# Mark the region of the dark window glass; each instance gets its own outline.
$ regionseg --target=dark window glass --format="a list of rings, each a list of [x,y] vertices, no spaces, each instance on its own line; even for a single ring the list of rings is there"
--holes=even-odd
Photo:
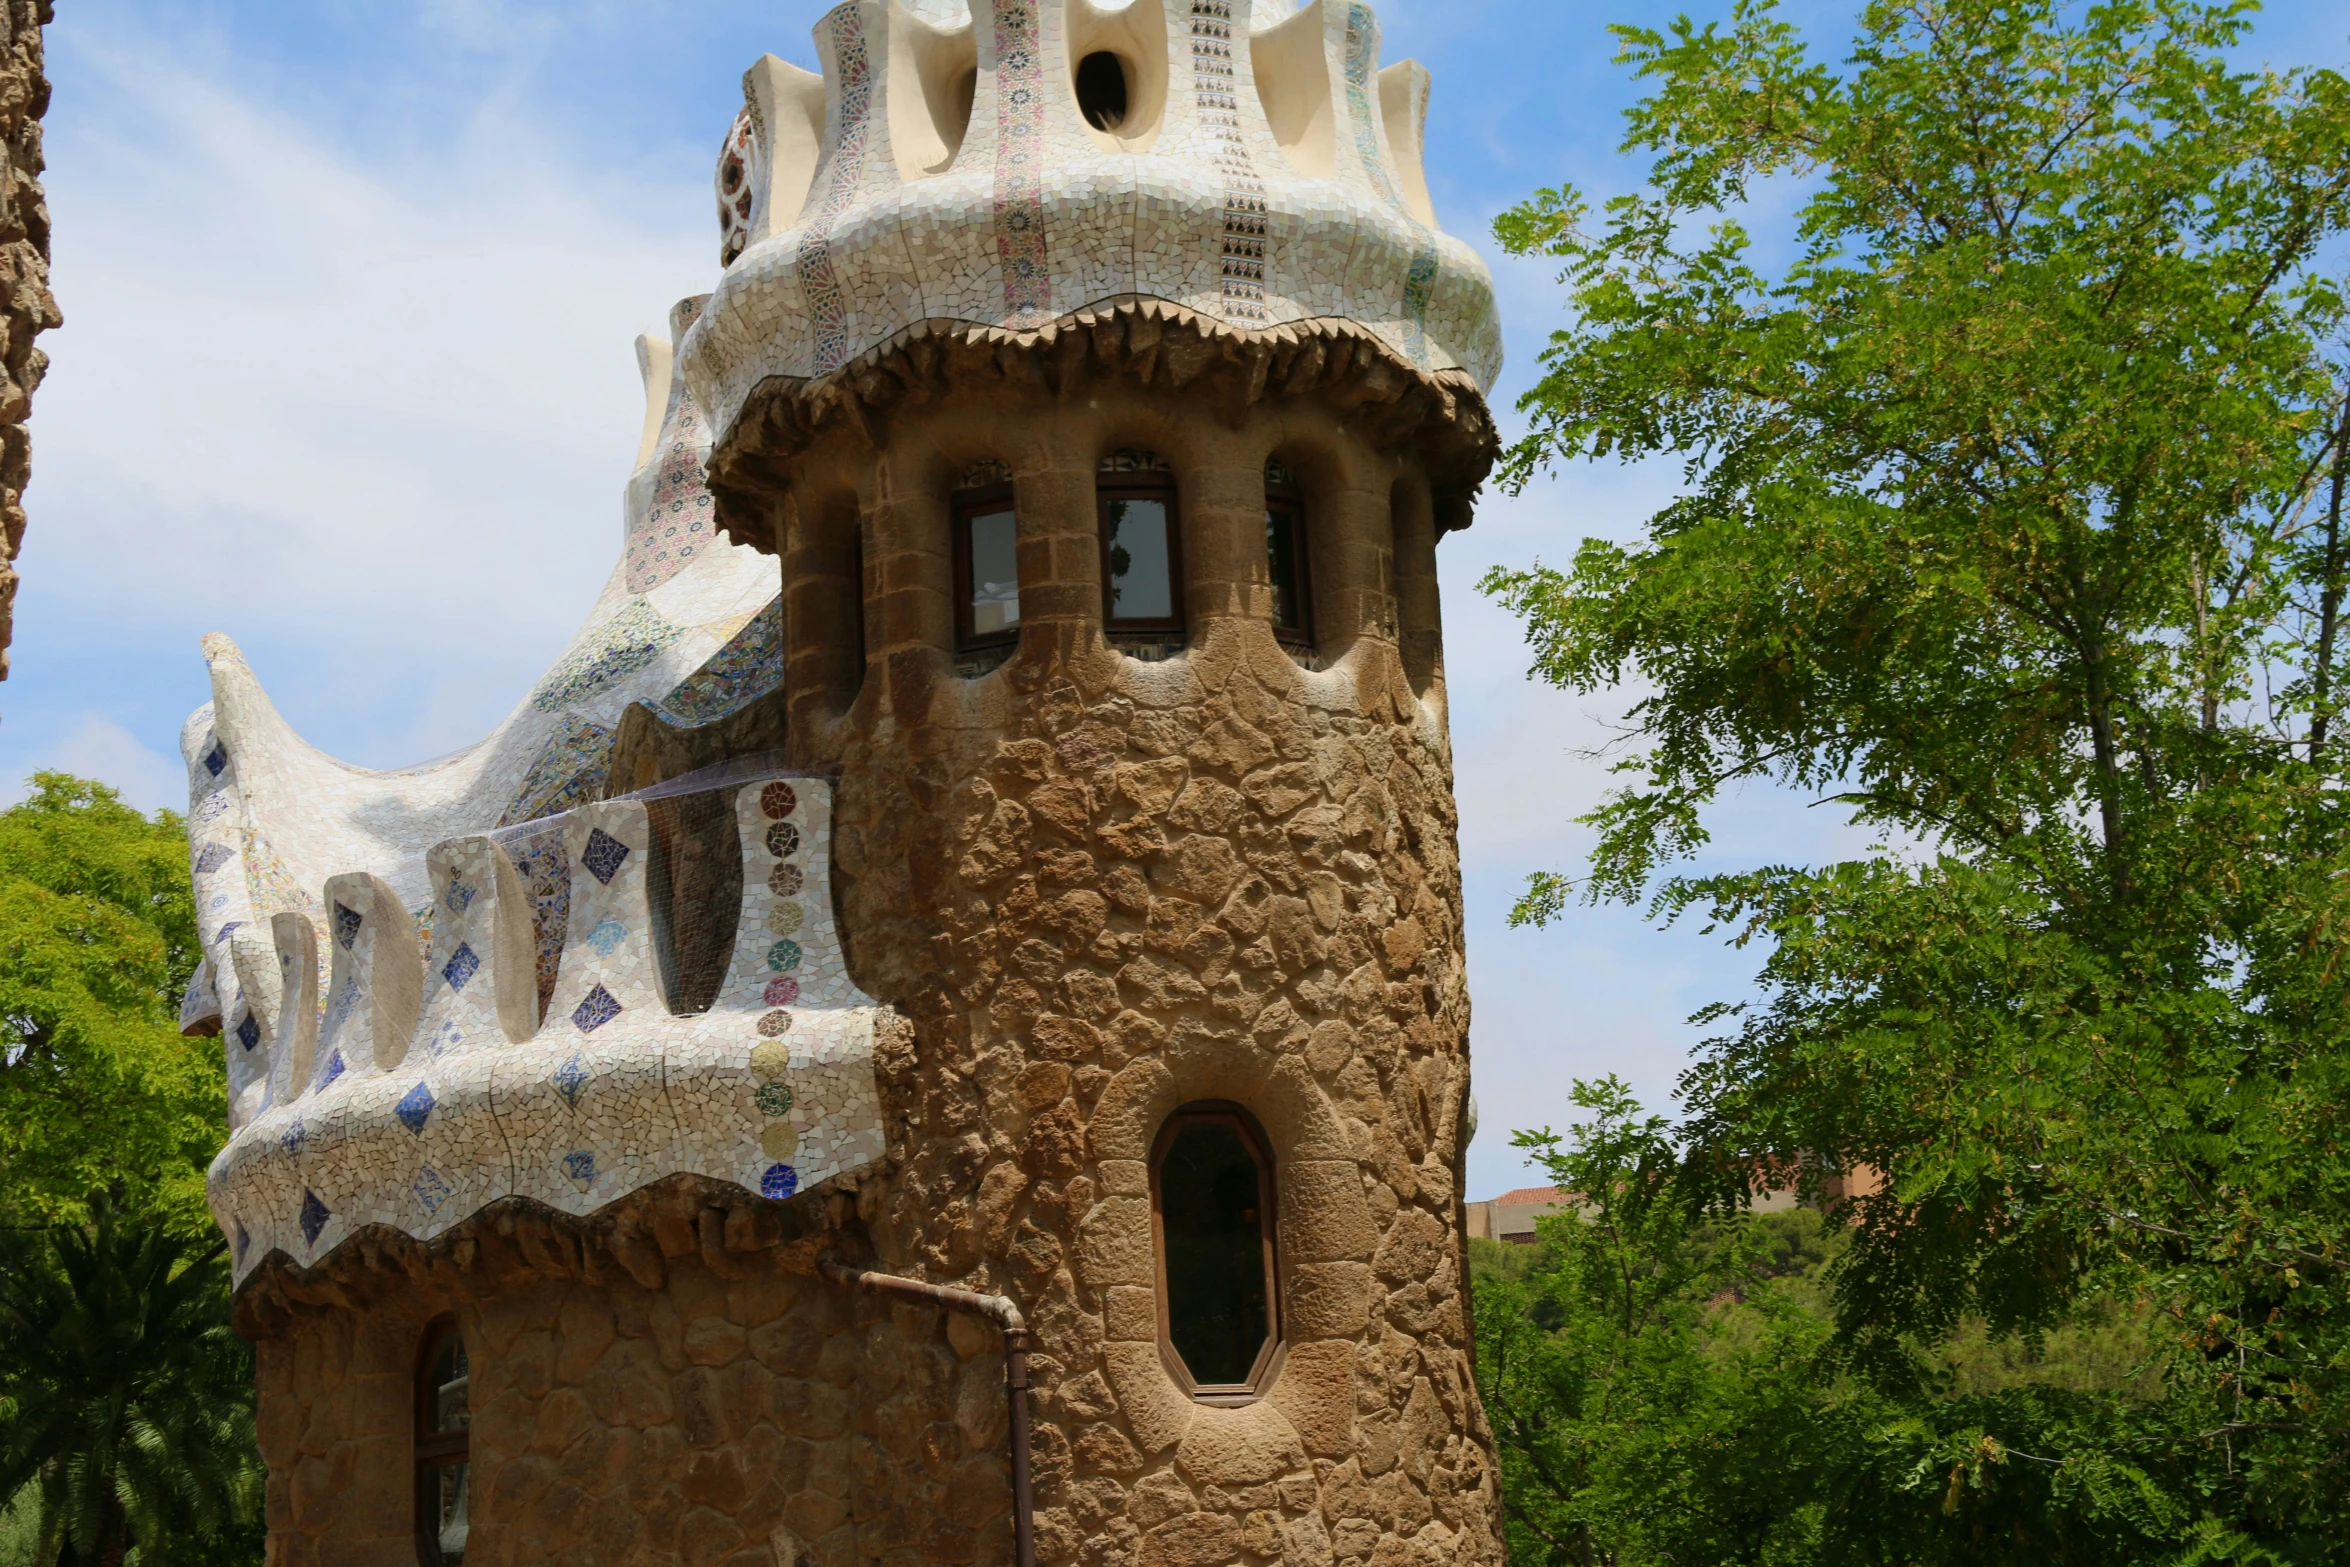
[[[1169,623],[1176,618],[1175,564],[1170,529],[1170,507],[1162,496],[1125,495],[1104,497],[1103,538],[1107,559],[1109,617],[1112,623]]]
[[[975,639],[1015,631],[1019,620],[1019,591],[1016,550],[1016,513],[1008,508],[975,512],[967,518],[969,556],[972,563],[969,614]]]
[[[1204,1389],[1241,1387],[1251,1382],[1271,1338],[1269,1178],[1252,1138],[1236,1115],[1214,1114],[1185,1117],[1170,1127],[1157,1170],[1168,1339],[1196,1383]]]
[[[420,1557],[427,1567],[462,1567],[468,1533],[469,1467],[469,1364],[462,1336],[453,1323],[438,1325],[429,1338],[418,1381],[416,1424],[417,1502]]]
[[[1266,532],[1274,625],[1280,631],[1306,635],[1309,629],[1304,560],[1303,518],[1293,503],[1278,501],[1268,503]]]

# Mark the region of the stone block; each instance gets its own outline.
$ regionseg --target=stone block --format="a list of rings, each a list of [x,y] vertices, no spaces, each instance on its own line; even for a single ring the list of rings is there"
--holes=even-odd
[[[1294,1426],[1272,1400],[1234,1407],[1200,1406],[1176,1453],[1178,1467],[1196,1486],[1238,1487],[1270,1483],[1312,1467]]]
[[[1370,1259],[1381,1238],[1371,1222],[1358,1166],[1342,1161],[1298,1162],[1280,1166],[1281,1196],[1280,1220],[1284,1251],[1296,1263]]]
[[[1201,1409],[1176,1386],[1161,1359],[1158,1344],[1110,1341],[1102,1347],[1103,1365],[1112,1389],[1124,1411],[1131,1434],[1146,1454],[1160,1454],[1182,1441]]]

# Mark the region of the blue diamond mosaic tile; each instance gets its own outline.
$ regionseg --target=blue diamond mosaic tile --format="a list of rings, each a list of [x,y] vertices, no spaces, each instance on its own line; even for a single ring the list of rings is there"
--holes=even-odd
[[[452,876],[444,897],[447,907],[454,913],[463,913],[476,894],[476,889],[464,882],[460,877]]]
[[[248,1011],[236,1028],[235,1035],[242,1047],[249,1051],[256,1048],[261,1038],[261,1028],[255,1015]]]
[[[625,927],[616,920],[606,919],[586,936],[587,943],[600,955],[608,957],[625,942],[627,934]]]
[[[338,903],[334,907],[334,940],[347,951],[352,950],[363,923],[363,917],[356,911]]]
[[[395,1114],[412,1134],[421,1135],[436,1102],[428,1084],[419,1081],[395,1106]]]
[[[195,874],[200,876],[212,874],[228,864],[234,857],[234,851],[224,844],[217,842],[210,842],[205,845],[197,857],[194,867]]]
[[[216,741],[212,748],[204,755],[203,762],[210,776],[218,777],[228,764],[228,754],[223,745]]]
[[[592,829],[581,857],[582,863],[602,883],[608,886],[631,852],[629,847],[600,829]]]
[[[464,1043],[464,1035],[453,1020],[443,1022],[427,1046],[429,1053],[436,1059]]]
[[[332,1084],[344,1074],[347,1068],[342,1052],[335,1050],[320,1070],[317,1086],[321,1090]]]
[[[244,1224],[240,1222],[236,1225],[235,1246],[236,1259],[240,1265],[245,1261],[250,1245],[250,1236]]]
[[[313,1190],[306,1189],[299,1211],[299,1220],[306,1242],[314,1246],[320,1233],[331,1217],[331,1212]]]
[[[306,1141],[306,1126],[298,1117],[293,1123],[280,1137],[280,1145],[282,1150],[290,1154],[299,1154]]]
[[[602,985],[598,984],[591,989],[572,1014],[572,1022],[582,1033],[591,1033],[619,1016],[623,1008]]]
[[[443,968],[443,976],[453,989],[461,992],[480,967],[480,961],[468,944],[461,943]]]
[[[411,1188],[429,1217],[453,1194],[454,1188],[448,1180],[430,1165],[422,1167]]]
[[[592,1075],[584,1065],[581,1057],[575,1053],[553,1072],[550,1080],[569,1106],[576,1109],[579,1096]]]

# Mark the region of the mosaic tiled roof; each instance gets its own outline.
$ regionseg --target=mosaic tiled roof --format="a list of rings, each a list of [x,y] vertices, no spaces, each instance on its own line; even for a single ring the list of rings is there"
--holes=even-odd
[[[1189,313],[1219,331],[1278,334],[1326,320],[1367,328],[1423,372],[1467,374],[1484,391],[1500,369],[1501,341],[1490,275],[1472,249],[1438,230],[1421,162],[1429,74],[1412,60],[1381,67],[1379,20],[1360,0],[1134,0],[1123,8],[1043,7],[1031,0],[847,0],[815,26],[820,77],[768,55],[753,66],[718,171],[725,276],[679,349],[696,402],[722,432],[763,378],[821,378],[909,333],[941,325],[1023,332],[1102,305],[1148,300]],[[1080,91],[1079,64],[1106,53],[1126,86],[1111,102]]]

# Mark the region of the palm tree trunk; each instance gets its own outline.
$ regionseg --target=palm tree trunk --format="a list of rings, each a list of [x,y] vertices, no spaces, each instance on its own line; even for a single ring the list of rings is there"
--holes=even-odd
[[[108,1508],[95,1549],[94,1556],[96,1567],[122,1567],[130,1545],[127,1519],[118,1506]]]

